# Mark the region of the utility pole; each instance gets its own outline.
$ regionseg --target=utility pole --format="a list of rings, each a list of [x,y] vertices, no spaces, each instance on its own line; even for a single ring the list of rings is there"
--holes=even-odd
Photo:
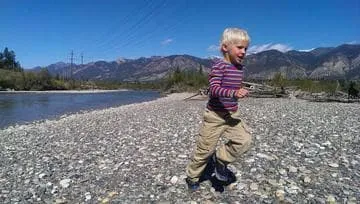
[[[70,79],[72,79],[73,67],[73,51],[71,51],[71,58],[70,71]]]
[[[83,53],[81,53],[81,67],[83,64]]]

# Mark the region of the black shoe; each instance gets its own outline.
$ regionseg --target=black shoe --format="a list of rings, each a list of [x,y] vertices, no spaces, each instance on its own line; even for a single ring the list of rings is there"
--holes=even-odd
[[[191,180],[188,176],[185,180],[188,186],[188,189],[191,191],[196,191],[200,188],[200,184],[199,182],[195,182],[191,181]]]
[[[235,175],[231,170],[227,169],[229,171],[228,173],[228,177],[227,181],[222,184],[225,186],[227,186],[231,184],[232,183],[236,182],[237,179]]]
[[[234,173],[230,170],[228,169],[226,165],[219,162],[216,158],[215,153],[213,157],[213,158],[215,165],[215,177],[220,181],[224,184],[222,185],[228,185],[235,182],[236,181],[236,177]]]

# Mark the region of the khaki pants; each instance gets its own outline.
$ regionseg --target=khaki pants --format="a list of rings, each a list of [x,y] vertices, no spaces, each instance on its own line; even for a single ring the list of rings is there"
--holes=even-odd
[[[251,136],[245,123],[240,120],[240,115],[239,111],[226,113],[222,112],[216,112],[206,109],[204,115],[204,120],[197,141],[196,149],[192,158],[186,169],[187,176],[193,181],[197,182],[206,166],[208,158],[214,153],[220,136],[222,135],[229,141],[225,144],[223,144],[216,150],[216,156],[219,161],[226,164],[236,161],[236,158],[248,150],[251,142]]]

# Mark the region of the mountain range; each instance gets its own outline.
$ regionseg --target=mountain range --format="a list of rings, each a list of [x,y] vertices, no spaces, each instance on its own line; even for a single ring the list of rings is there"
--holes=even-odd
[[[335,47],[322,47],[314,49],[310,51],[300,51],[292,50],[284,53],[276,50],[269,50],[249,55],[244,59],[245,71],[245,77],[248,79],[271,79],[275,74],[280,72],[288,79],[302,78],[317,79],[347,79],[349,80],[360,79],[360,44],[345,44]],[[128,81],[154,81],[164,77],[176,69],[185,70],[197,70],[201,69],[206,72],[210,71],[212,61],[210,58],[206,59],[188,55],[172,55],[170,56],[155,56],[147,58],[143,57],[136,59],[120,59],[113,61],[98,61],[80,65],[60,62],[47,66],[49,73],[54,76],[56,75],[85,80],[105,80]],[[41,67],[36,67],[30,71],[37,71]]]

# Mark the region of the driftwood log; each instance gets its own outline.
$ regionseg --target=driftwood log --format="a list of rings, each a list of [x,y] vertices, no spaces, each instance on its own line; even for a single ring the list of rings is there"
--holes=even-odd
[[[285,88],[281,87],[275,87],[267,85],[255,83],[247,82],[243,82],[245,88],[249,90],[249,97],[262,98],[276,98],[285,97],[285,98],[289,97],[289,93]]]
[[[356,103],[354,102],[360,103],[360,98],[353,98],[349,97],[349,94],[341,91],[336,91],[330,94],[325,92],[317,93],[312,93],[298,90],[298,87],[276,87],[268,85],[249,82],[243,82],[243,87],[249,91],[249,97],[258,98],[296,98],[306,100],[313,102],[333,102],[352,103]],[[202,100],[207,100],[209,92],[208,88],[202,88],[195,94],[189,97],[184,99],[185,100],[193,99]]]
[[[267,85],[260,84],[248,82],[243,82],[243,88],[247,89],[249,92],[249,97],[264,98],[274,98],[285,97],[289,97],[289,93],[287,93],[285,89],[281,89],[280,87],[274,87]],[[195,94],[183,100],[187,100],[192,99],[196,97],[198,100],[198,96],[202,96],[203,97],[199,97],[203,99],[207,97],[209,92],[208,88],[202,88]]]

